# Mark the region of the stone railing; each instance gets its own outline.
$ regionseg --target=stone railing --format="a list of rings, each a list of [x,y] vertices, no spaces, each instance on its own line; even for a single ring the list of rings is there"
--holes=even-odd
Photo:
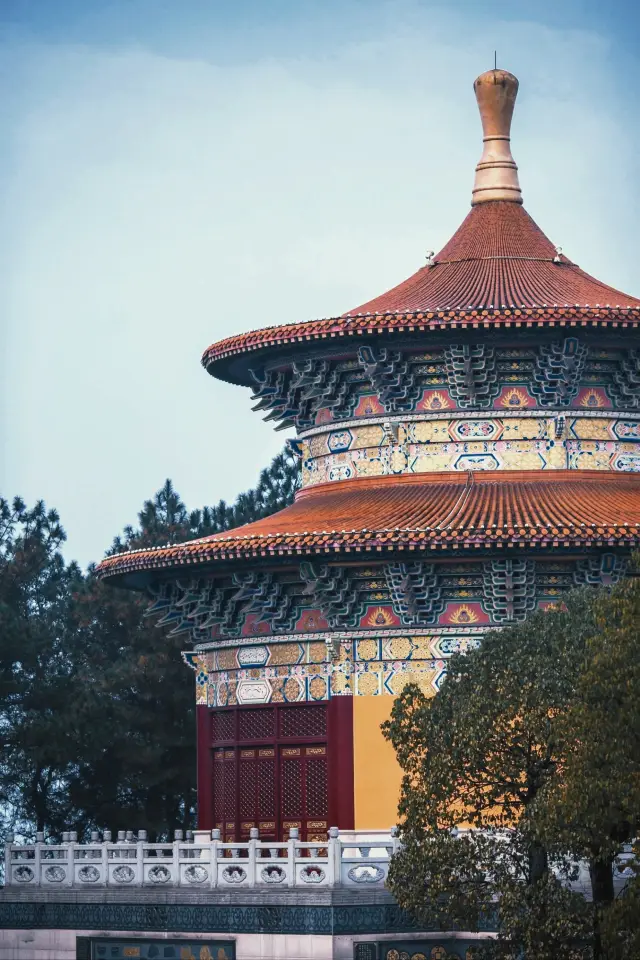
[[[220,831],[188,833],[185,840],[181,831],[176,831],[174,842],[148,843],[146,832],[119,832],[115,842],[106,830],[101,841],[98,833],[92,833],[90,842],[78,844],[76,832],[64,833],[61,843],[44,842],[44,835],[38,834],[36,844],[16,844],[10,839],[5,848],[5,886],[87,889],[103,887],[177,887],[194,889],[217,888],[236,890],[247,888],[307,888],[320,887],[383,888],[387,876],[390,858],[398,847],[395,828],[380,838],[368,838],[365,845],[352,835],[342,838],[337,828],[330,828],[326,842],[301,842],[295,828],[286,842],[260,841],[257,829],[253,828],[248,842],[220,842]]]

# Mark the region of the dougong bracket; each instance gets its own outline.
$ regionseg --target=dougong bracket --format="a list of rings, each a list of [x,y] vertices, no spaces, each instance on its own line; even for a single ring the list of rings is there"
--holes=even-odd
[[[451,345],[445,349],[445,358],[448,384],[451,395],[462,408],[489,407],[499,391],[495,350],[482,344],[474,345]]]
[[[430,563],[415,562],[410,564],[400,563],[385,564],[384,570],[388,588],[391,595],[394,611],[401,619],[403,624],[434,623],[445,605],[435,565]]]
[[[536,608],[535,561],[522,559],[494,559],[486,562],[483,569],[483,589],[486,608],[496,623],[504,623],[524,620],[528,614]]]
[[[360,600],[358,591],[353,580],[343,568],[302,562],[300,566],[300,575],[305,586],[303,592],[312,598],[312,602],[319,608],[332,629],[340,629],[357,626],[360,612]]]
[[[390,414],[411,410],[422,393],[423,386],[417,377],[415,367],[404,359],[401,352],[383,347],[373,347],[366,345],[359,348],[358,359],[386,412]]]
[[[568,406],[577,394],[589,349],[576,338],[566,338],[562,341],[541,346],[536,361],[531,389],[541,406]]]

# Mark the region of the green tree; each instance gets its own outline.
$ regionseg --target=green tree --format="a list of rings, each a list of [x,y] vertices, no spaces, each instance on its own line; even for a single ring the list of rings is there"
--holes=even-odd
[[[484,953],[517,958],[526,946],[526,956],[539,959],[579,957],[588,928],[584,899],[565,888],[550,869],[548,851],[533,828],[534,803],[562,761],[553,724],[571,698],[593,618],[584,591],[568,596],[564,608],[534,614],[525,623],[488,633],[479,647],[452,657],[447,678],[436,698],[425,698],[416,686],[407,688],[397,700],[384,731],[393,744],[404,773],[400,804],[402,849],[392,863],[389,884],[399,903],[422,920],[477,929],[499,901],[499,941]]]
[[[500,956],[534,958],[584,956],[614,960],[630,960],[638,956],[640,883],[635,875],[621,897],[614,897],[614,871],[617,858],[637,834],[640,823],[640,580],[630,577],[611,589],[577,591],[567,596],[560,608],[531,616],[525,623],[487,634],[479,648],[452,658],[450,671],[437,698],[428,701],[416,688],[408,688],[397,701],[386,729],[405,773],[401,803],[403,849],[393,862],[389,882],[400,903],[421,917],[478,925],[488,902],[498,905],[499,938],[485,953]],[[573,893],[556,878],[579,861],[588,862],[593,904]]]
[[[550,850],[570,854],[589,863],[594,905],[594,949],[596,956],[621,956],[613,917],[629,912],[620,905],[605,922],[604,917],[614,907],[614,864],[623,847],[637,838],[640,827],[640,580],[630,576],[609,590],[594,591],[588,598],[594,624],[586,637],[584,661],[576,678],[574,690],[565,710],[555,720],[554,733],[563,760],[558,775],[548,781],[536,802],[535,821],[538,834]],[[635,936],[640,938],[640,915],[636,914]],[[635,886],[628,896],[626,908],[634,897]],[[601,929],[603,921],[606,928],[604,940]],[[639,955],[633,952],[625,955],[631,958]]]
[[[175,637],[144,617],[148,597],[100,582],[91,569],[77,601],[85,645],[85,699],[87,720],[77,776],[70,781],[70,793],[76,805],[85,812],[87,826],[107,824],[114,830],[145,827],[153,836],[164,837],[177,828],[185,829],[193,826],[196,796],[195,711],[192,674],[180,659],[185,643],[184,635]],[[230,507],[222,501],[215,507],[189,511],[168,479],[152,500],[146,501],[138,517],[138,527],[126,527],[122,536],[115,539],[110,552],[160,546],[214,533],[267,515],[291,502],[299,483],[299,464],[291,455],[282,452],[262,474],[256,488],[240,495]]]
[[[73,771],[76,759],[69,743],[69,728],[75,725],[80,681],[75,654],[77,642],[72,610],[72,595],[82,578],[76,564],[66,565],[60,551],[66,537],[55,510],[46,510],[42,501],[29,510],[20,498],[10,501],[0,498],[0,736],[2,759],[0,763],[0,803],[19,822],[39,830],[67,828],[74,823],[76,814],[66,789],[67,779]]]
[[[92,567],[83,577],[76,564],[65,564],[60,549],[66,538],[56,511],[47,511],[41,502],[29,511],[18,497],[13,503],[0,499],[0,813],[22,827],[20,831],[76,829],[81,833],[95,827],[144,828],[159,837],[192,825],[195,806],[195,736],[193,676],[180,660],[184,637],[173,637],[144,618],[145,596],[99,582]],[[262,473],[255,489],[226,504],[189,511],[169,481],[141,509],[136,527],[130,526],[113,542],[111,552],[163,545],[217,532],[265,516],[291,502],[299,483],[299,461],[285,451]]]

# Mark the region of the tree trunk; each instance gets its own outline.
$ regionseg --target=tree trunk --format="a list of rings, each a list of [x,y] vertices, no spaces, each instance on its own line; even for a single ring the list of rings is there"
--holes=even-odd
[[[601,911],[614,900],[613,873],[613,856],[590,860],[589,867],[593,901],[593,960],[603,960],[605,955],[603,950],[601,926]]]
[[[546,849],[541,845],[533,842],[529,848],[529,883],[534,884],[541,880],[548,869],[548,858]]]

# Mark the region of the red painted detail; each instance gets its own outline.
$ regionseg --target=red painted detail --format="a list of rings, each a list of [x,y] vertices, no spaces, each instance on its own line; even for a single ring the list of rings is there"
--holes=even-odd
[[[610,409],[613,405],[604,388],[600,387],[587,387],[579,390],[573,405],[585,409]]]
[[[354,790],[354,751],[353,728],[353,696],[337,696],[328,701],[328,739],[329,777],[329,816],[330,826],[337,826],[343,830],[355,829]]]
[[[360,621],[360,627],[392,627],[401,625],[400,618],[395,614],[391,605],[379,605],[373,604],[367,606],[365,611]]]
[[[453,409],[457,407],[456,403],[451,397],[448,389],[443,388],[441,389],[425,389],[421,398],[416,407],[417,411],[435,411]]]
[[[356,406],[354,412],[354,416],[359,417],[364,416],[379,415],[384,413],[384,408],[382,404],[375,395],[368,394],[361,397]]]
[[[479,602],[475,602],[461,603],[456,601],[447,603],[446,608],[440,616],[438,622],[439,624],[456,625],[481,625],[490,623],[490,618],[483,609]]]
[[[315,422],[318,425],[330,422],[333,420],[333,415],[332,411],[328,408],[321,408],[316,415]]]
[[[536,406],[536,401],[531,395],[527,387],[523,385],[514,385],[512,386],[505,386],[501,389],[500,393],[494,402],[494,407],[498,409],[522,409]]]
[[[329,625],[319,609],[309,609],[303,611],[294,628],[296,632],[311,632],[329,629]]]
[[[241,632],[241,636],[252,636],[269,633],[271,629],[268,622],[261,619],[261,614],[251,613],[246,616]]]
[[[209,708],[203,705],[197,705],[196,711],[197,761],[197,794],[198,798],[197,811],[197,822],[199,830],[209,830],[214,827],[213,816],[213,756],[211,748],[211,712]]]

